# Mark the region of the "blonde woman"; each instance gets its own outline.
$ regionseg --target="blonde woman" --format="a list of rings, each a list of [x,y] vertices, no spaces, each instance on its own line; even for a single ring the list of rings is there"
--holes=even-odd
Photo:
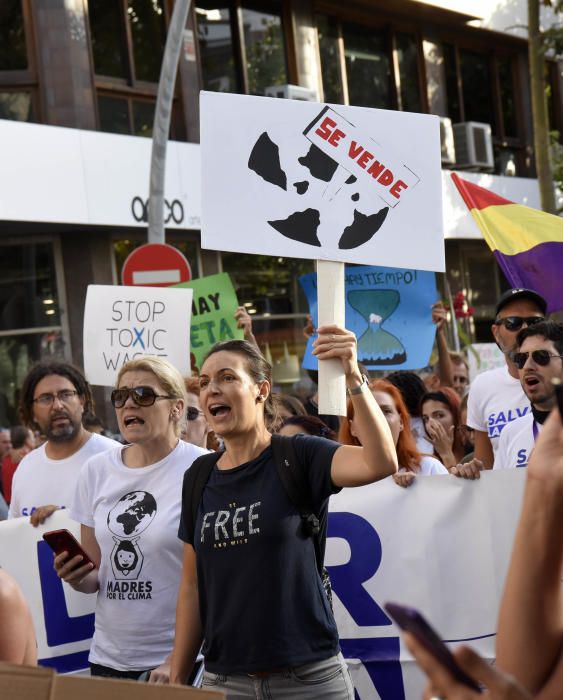
[[[59,576],[78,591],[97,594],[95,633],[89,656],[92,675],[137,679],[148,672],[152,682],[167,682],[169,674],[168,660],[173,644],[176,595],[182,566],[182,544],[177,537],[181,506],[181,486],[184,473],[205,450],[179,439],[186,413],[186,392],[183,378],[171,364],[162,358],[147,356],[127,362],[119,372],[116,388],[111,395],[120,431],[128,443],[92,458],[82,467],[70,513],[71,517],[81,523],[81,543],[97,567],[81,564],[81,557],[68,558],[65,552],[55,558],[55,567]]]

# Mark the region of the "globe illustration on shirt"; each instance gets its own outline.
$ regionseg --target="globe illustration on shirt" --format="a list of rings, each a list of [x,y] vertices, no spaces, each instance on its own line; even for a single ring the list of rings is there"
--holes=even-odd
[[[121,538],[130,538],[138,536],[148,527],[155,517],[157,509],[157,505],[154,497],[149,493],[145,491],[132,491],[121,497],[108,514],[107,519],[107,524],[110,531],[115,535]]]

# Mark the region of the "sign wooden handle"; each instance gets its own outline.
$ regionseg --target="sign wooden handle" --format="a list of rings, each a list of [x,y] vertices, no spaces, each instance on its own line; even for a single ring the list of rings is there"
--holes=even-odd
[[[345,318],[344,263],[318,260],[316,264],[317,270],[318,318],[319,326],[331,324],[345,325]],[[320,360],[318,364],[318,377],[319,413],[329,415],[346,415],[346,389],[344,372],[340,360]]]

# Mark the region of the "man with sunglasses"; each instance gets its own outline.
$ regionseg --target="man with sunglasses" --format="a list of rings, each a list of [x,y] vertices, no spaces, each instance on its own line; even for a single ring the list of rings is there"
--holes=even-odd
[[[553,380],[563,382],[563,324],[552,321],[544,321],[521,330],[517,337],[517,351],[512,355],[512,360],[517,367],[522,388],[531,404],[531,411],[521,418],[507,425],[501,435],[493,469],[503,469],[527,466],[529,457],[541,428],[557,401]]]
[[[38,429],[47,439],[45,443],[25,456],[19,464],[12,483],[12,499],[10,505],[10,517],[31,516],[30,521],[35,526],[39,525],[57,509],[69,507],[72,501],[75,486],[81,465],[95,454],[106,451],[117,444],[114,440],[87,431],[82,424],[83,413],[93,410],[93,401],[89,384],[81,372],[71,364],[60,362],[41,362],[31,368],[23,383],[20,401],[20,412],[23,423],[34,430]]]
[[[521,330],[544,320],[547,307],[546,301],[536,291],[520,288],[507,290],[500,298],[496,309],[495,320],[491,329],[496,343],[505,356],[506,366],[480,373],[472,383],[469,394],[467,423],[475,432],[475,459],[479,460],[485,469],[492,469],[500,436],[506,425],[530,412],[529,401],[523,391],[519,380],[518,369],[511,359],[511,355],[517,349],[516,338]]]

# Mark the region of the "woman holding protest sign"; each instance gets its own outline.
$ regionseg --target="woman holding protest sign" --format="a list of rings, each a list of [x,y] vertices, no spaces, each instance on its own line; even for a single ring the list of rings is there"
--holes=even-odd
[[[410,416],[400,391],[390,382],[386,380],[375,380],[370,383],[370,388],[389,425],[397,453],[399,469],[393,476],[396,483],[401,486],[406,487],[411,485],[416,475],[428,476],[432,475],[447,474],[447,470],[439,461],[428,455],[422,455],[417,448],[416,442],[410,428]],[[345,444],[359,444],[355,421],[354,408],[349,401],[347,413],[347,420],[342,420],[338,439]]]
[[[185,471],[197,457],[207,451],[179,439],[186,412],[186,395],[184,381],[179,372],[164,358],[145,356],[124,364],[118,374],[117,387],[111,395],[120,431],[127,443],[95,456],[84,464],[80,473],[70,515],[81,524],[81,542],[92,563],[85,564],[81,555],[70,558],[65,551],[55,558],[55,568],[59,576],[77,590],[86,593],[97,593],[95,631],[89,657],[92,675],[137,679],[149,672],[151,682],[167,682],[169,673],[168,658],[173,645],[175,601],[181,571],[182,547],[176,535],[180,516],[181,482]]]
[[[388,427],[357,366],[355,334],[335,325],[319,328],[313,351],[319,359],[340,359],[356,413],[364,447],[343,446],[321,438],[306,436],[273,440],[269,429],[276,419],[271,393],[271,367],[255,346],[243,341],[226,341],[213,347],[203,363],[200,378],[200,400],[210,426],[224,438],[225,451],[199,459],[185,477],[180,537],[185,541],[183,570],[178,599],[175,646],[172,657],[171,682],[185,682],[203,638],[206,671],[203,685],[226,691],[228,697],[255,698],[258,691],[271,698],[353,698],[353,689],[340,650],[335,622],[319,574],[317,547],[324,553],[328,496],[346,486],[357,486],[378,480],[396,471],[396,456]],[[283,466],[301,474],[311,505],[303,520],[285,481]],[[280,445],[290,446],[282,459],[277,451]],[[302,529],[316,520],[317,530]]]

